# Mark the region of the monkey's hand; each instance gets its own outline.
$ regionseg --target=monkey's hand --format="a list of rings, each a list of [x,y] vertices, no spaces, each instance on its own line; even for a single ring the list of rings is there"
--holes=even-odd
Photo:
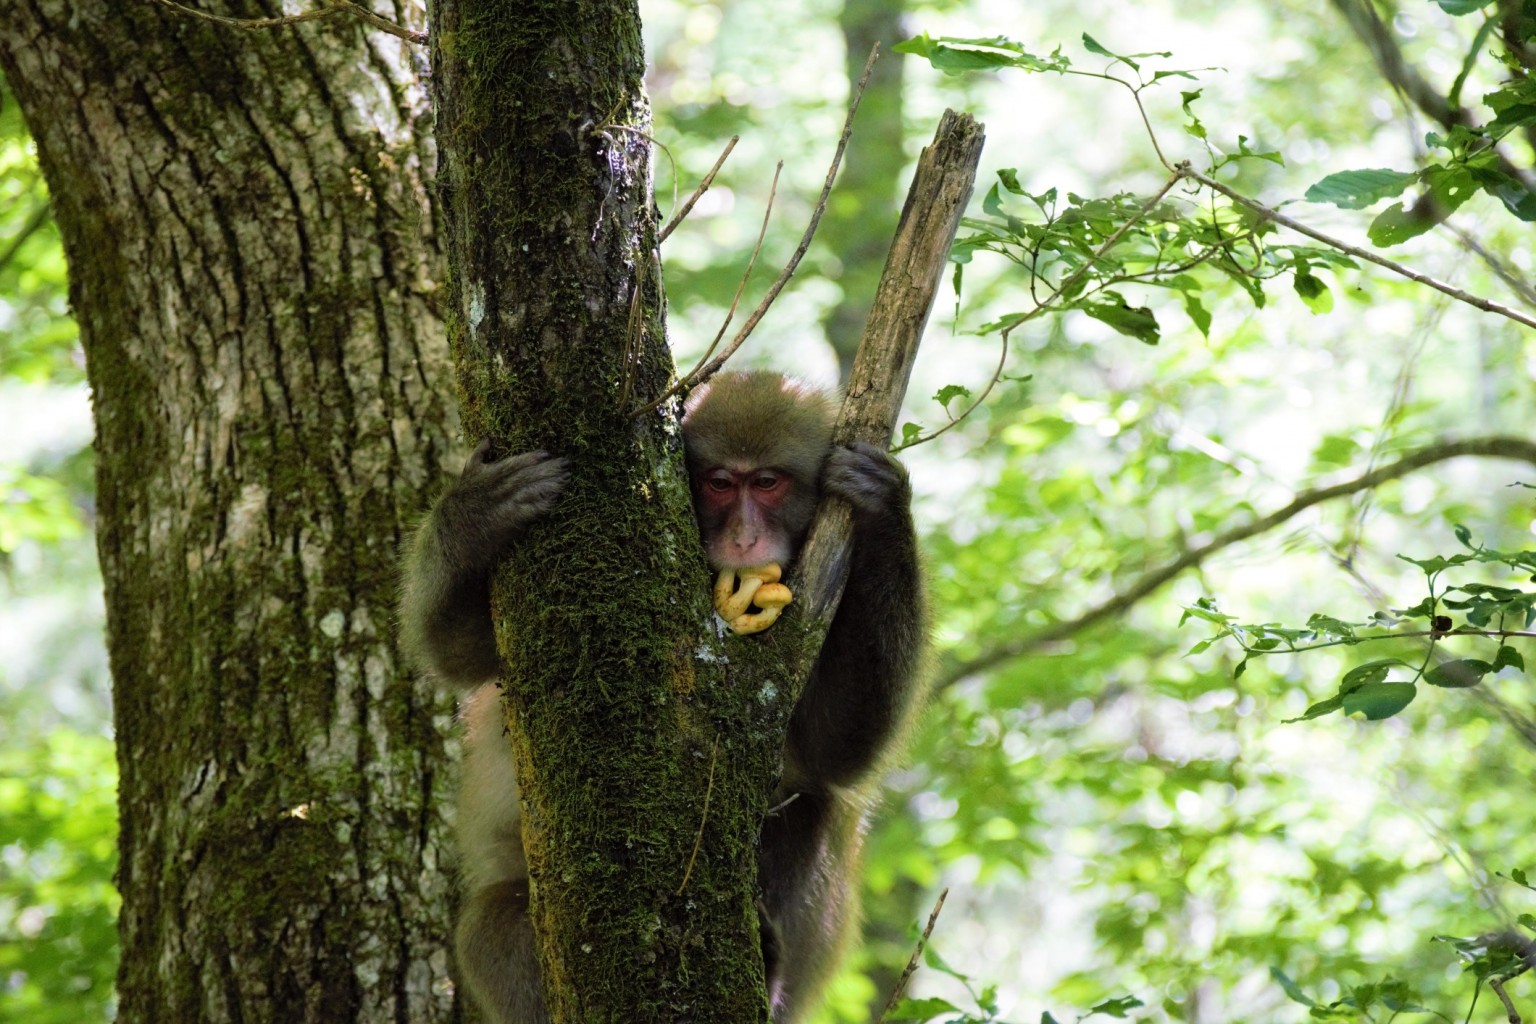
[[[459,565],[478,564],[489,566],[498,561],[514,538],[554,504],[569,478],[566,461],[541,450],[489,460],[490,440],[482,442],[468,458],[458,481],[448,490],[435,511],[439,535],[447,546],[458,548],[453,552]]]
[[[824,489],[848,502],[856,514],[875,515],[897,508],[904,508],[910,501],[910,485],[906,469],[883,448],[864,442],[854,442],[846,447],[835,448],[828,457],[824,477]]]
[[[774,562],[763,566],[743,569],[724,569],[718,575],[714,590],[714,602],[717,612],[737,634],[747,635],[763,631],[775,622],[784,607],[791,603],[793,596],[789,588],[777,582],[781,578],[782,568]],[[760,610],[754,612],[748,610],[754,606]]]

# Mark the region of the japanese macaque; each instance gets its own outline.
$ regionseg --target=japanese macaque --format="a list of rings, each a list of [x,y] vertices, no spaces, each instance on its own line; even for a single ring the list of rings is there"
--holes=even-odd
[[[789,573],[823,492],[846,499],[853,511],[854,536],[849,579],[829,634],[789,724],[781,781],[762,827],[759,862],[763,950],[774,1024],[802,1018],[856,928],[857,870],[872,779],[899,736],[920,692],[916,677],[926,637],[907,473],[882,449],[864,444],[835,448],[829,443],[835,408],[832,396],[769,372],[722,374],[692,394],[682,425],[693,497],[706,557],[716,570],[778,564]],[[466,757],[459,796],[458,829],[466,896],[455,933],[462,977],[488,1023],[541,1024],[547,1020],[534,955],[516,784],[494,681],[500,671],[488,603],[488,578],[524,529],[554,504],[568,476],[563,461],[538,452],[489,461],[483,444],[419,532],[407,557],[402,607],[403,642],[418,664],[446,682],[475,689],[464,702]]]

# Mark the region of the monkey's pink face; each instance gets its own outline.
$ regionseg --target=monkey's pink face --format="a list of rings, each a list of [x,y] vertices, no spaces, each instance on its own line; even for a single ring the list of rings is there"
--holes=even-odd
[[[710,564],[717,569],[758,567],[769,563],[787,563],[791,556],[791,543],[783,519],[783,506],[794,484],[789,474],[773,468],[720,466],[703,472],[697,484],[697,501],[704,544]]]

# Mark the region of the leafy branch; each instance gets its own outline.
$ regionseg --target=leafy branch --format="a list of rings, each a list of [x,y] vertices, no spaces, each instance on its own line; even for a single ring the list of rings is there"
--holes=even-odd
[[[1068,638],[1102,622],[1120,616],[1179,575],[1199,567],[1220,551],[1279,527],[1307,509],[1331,500],[1374,488],[1415,471],[1456,457],[1473,456],[1519,460],[1536,467],[1536,442],[1514,437],[1494,436],[1439,443],[1422,448],[1347,481],[1301,492],[1289,503],[1267,515],[1225,531],[1202,544],[1190,548],[1144,575],[1106,600],[1071,619],[1052,624],[988,648],[974,657],[942,666],[936,677],[941,687],[973,673],[985,671],[1044,646]]]
[[[1239,161],[1257,159],[1282,164],[1280,154],[1255,150],[1241,134],[1227,153],[1217,152],[1195,110],[1200,90],[1180,92],[1185,132],[1199,141],[1210,158],[1205,169],[1169,160],[1152,124],[1142,93],[1173,79],[1197,81],[1199,69],[1144,70],[1143,61],[1170,58],[1170,53],[1116,54],[1085,34],[1082,47],[1109,62],[1104,71],[1078,69],[1059,49],[1040,57],[1009,38],[935,38],[924,34],[894,46],[896,51],[920,56],[948,74],[1009,69],[1097,79],[1126,89],[1135,105],[1153,152],[1170,177],[1150,200],[1127,193],[1095,198],[1025,190],[1015,169],[1003,169],[982,202],[982,216],[967,218],[954,250],[957,289],[975,252],[992,252],[1020,266],[1028,274],[1031,306],[980,326],[979,333],[1007,334],[1044,314],[1078,312],[1147,344],[1158,344],[1162,329],[1156,310],[1126,297],[1126,286],[1161,288],[1179,294],[1188,320],[1207,338],[1213,321],[1200,296],[1205,287],[1226,279],[1243,289],[1256,309],[1266,306],[1266,282],[1289,276],[1294,292],[1314,314],[1330,312],[1334,298],[1321,270],[1337,273],[1368,262],[1482,310],[1536,329],[1536,317],[1449,285],[1377,253],[1324,234],[1217,180],[1218,172]],[[1398,204],[1378,216],[1369,231],[1373,244],[1394,245],[1432,228],[1479,190],[1489,193],[1519,220],[1536,220],[1536,195],[1498,154],[1496,143],[1514,129],[1536,126],[1536,79],[1514,75],[1504,87],[1484,98],[1498,115],[1486,126],[1455,124],[1428,141],[1446,151],[1445,160],[1416,172],[1365,170],[1330,175],[1307,190],[1306,200],[1359,209],[1417,186],[1424,194],[1409,210]],[[966,417],[969,408],[941,430],[926,434],[915,424],[904,427],[904,445],[928,439]],[[1275,237],[1281,226],[1319,244],[1295,244]],[[1168,198],[1180,181],[1198,188]],[[999,369],[982,394],[1002,377]]]
[[[1189,653],[1197,654],[1228,638],[1245,652],[1233,675],[1242,676],[1251,660],[1271,654],[1298,654],[1325,648],[1406,639],[1427,640],[1423,654],[1413,661],[1389,656],[1352,667],[1342,677],[1336,695],[1311,705],[1297,721],[1314,719],[1337,711],[1379,721],[1399,713],[1418,695],[1418,684],[1457,689],[1475,687],[1486,677],[1507,668],[1526,671],[1524,657],[1506,640],[1536,637],[1536,591],[1481,580],[1442,586],[1442,574],[1467,565],[1499,566],[1536,582],[1536,551],[1503,552],[1474,545],[1465,526],[1454,530],[1467,552],[1421,559],[1398,556],[1422,569],[1426,582],[1427,597],[1409,608],[1378,614],[1366,623],[1349,623],[1324,614],[1313,614],[1301,628],[1271,624],[1244,624],[1221,612],[1206,598],[1187,609],[1180,624],[1194,618],[1219,626],[1216,633],[1195,645]],[[1499,641],[1492,660],[1443,656],[1438,647],[1443,640],[1455,637],[1477,637]],[[1403,630],[1390,627],[1413,621],[1424,621],[1425,628]],[[1452,613],[1462,615],[1465,625],[1457,626]]]

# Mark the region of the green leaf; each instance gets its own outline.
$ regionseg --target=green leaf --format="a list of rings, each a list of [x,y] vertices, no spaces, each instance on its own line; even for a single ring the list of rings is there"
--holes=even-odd
[[[1516,868],[1511,870],[1510,876],[1516,883],[1533,891],[1536,891],[1536,886],[1532,886],[1529,882],[1525,870]]]
[[[1103,1001],[1090,1008],[1089,1013],[1101,1013],[1119,1019],[1124,1019],[1130,1010],[1143,1006],[1144,1004],[1141,1000],[1133,996],[1120,996]]]
[[[1313,704],[1307,708],[1303,715],[1297,718],[1283,720],[1285,724],[1290,724],[1295,722],[1312,720],[1337,711],[1343,707],[1343,698],[1337,695],[1326,700]]]
[[[1496,672],[1504,668],[1511,667],[1523,672],[1525,668],[1523,657],[1516,649],[1504,643],[1499,647],[1493,663],[1492,670]]]
[[[894,45],[891,49],[896,52],[907,53],[926,58],[933,67],[949,75],[958,75],[969,71],[996,70],[1018,65],[1015,55],[991,49],[978,49],[970,46],[960,47],[949,45],[949,41],[936,40],[925,33],[917,37]]]
[[[1248,145],[1248,138],[1243,135],[1238,135],[1238,157],[1260,159],[1284,166],[1283,156],[1278,151],[1258,151],[1250,149]]]
[[[1137,339],[1148,345],[1156,345],[1160,339],[1159,326],[1151,310],[1146,307],[1130,307],[1122,298],[1117,302],[1091,302],[1078,307],[1089,316],[1106,324],[1118,332]]]
[[[1528,222],[1536,221],[1536,193],[1517,180],[1502,172],[1494,169],[1479,170],[1476,176],[1479,185],[1489,194],[1500,200],[1508,212],[1520,220]]]
[[[1382,199],[1399,195],[1419,178],[1417,174],[1386,169],[1364,169],[1339,172],[1328,175],[1307,189],[1304,198],[1313,203],[1327,203],[1346,209],[1363,209]]]
[[[1277,967],[1271,966],[1269,970],[1270,976],[1282,989],[1289,999],[1298,1003],[1310,1007],[1316,1007],[1317,1003],[1300,990],[1296,983]]]
[[[1187,315],[1204,337],[1208,339],[1212,322],[1212,316],[1205,308],[1198,297],[1187,291],[1184,295],[1184,306]]]
[[[1471,170],[1465,165],[1455,163],[1442,166],[1433,166],[1426,168],[1422,175],[1429,194],[1440,208],[1434,212],[1438,220],[1442,220],[1478,192],[1478,183]]]
[[[1416,687],[1411,683],[1374,682],[1365,684],[1342,696],[1342,706],[1346,714],[1363,714],[1366,719],[1374,721],[1392,717],[1412,702],[1416,694]]]
[[[1425,672],[1424,680],[1432,685],[1447,688],[1467,688],[1477,685],[1483,677],[1494,670],[1493,665],[1485,661],[1474,659],[1457,659],[1442,663]]]
[[[893,1009],[888,1019],[899,1021],[927,1021],[942,1014],[961,1012],[959,1008],[943,999],[932,998],[915,999],[903,998]]]
[[[1006,217],[1006,212],[1002,206],[997,183],[993,183],[984,197],[982,204],[983,212],[989,216],[1001,218]]]
[[[972,391],[961,385],[950,384],[943,387],[933,396],[937,402],[946,408],[955,398],[969,397]]]
[[[1411,209],[1398,202],[1376,216],[1368,229],[1368,237],[1374,245],[1385,247],[1396,245],[1423,234],[1432,229],[1442,219],[1417,207]]]
[[[1323,281],[1310,273],[1298,270],[1293,279],[1293,286],[1298,295],[1314,315],[1321,315],[1331,312],[1333,308],[1333,297],[1331,291]]]
[[[923,432],[921,425],[911,421],[903,423],[901,430],[901,444],[908,445],[915,443],[921,436]]]
[[[1085,49],[1092,53],[1118,60],[1122,60],[1132,68],[1138,67],[1135,63],[1110,51],[1097,42],[1092,36],[1085,32],[1080,39]]]
[[[1395,667],[1409,667],[1401,659],[1381,659],[1362,664],[1351,669],[1341,679],[1340,694],[1355,687],[1379,683],[1386,679],[1391,669]]]
[[[1475,13],[1489,4],[1490,0],[1433,0],[1443,11],[1453,16],[1463,16]]]

